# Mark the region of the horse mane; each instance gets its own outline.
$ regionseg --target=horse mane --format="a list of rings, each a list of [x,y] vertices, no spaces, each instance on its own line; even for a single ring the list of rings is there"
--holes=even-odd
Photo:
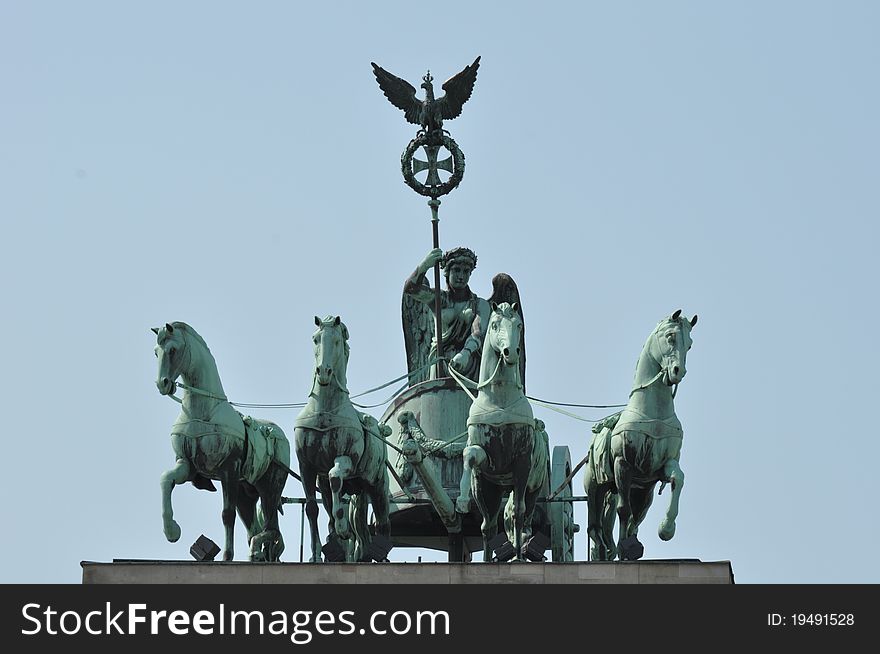
[[[684,315],[680,315],[677,319],[673,319],[671,316],[667,316],[660,320],[650,335],[649,338],[653,336],[662,329],[670,325],[677,325],[683,328],[687,329],[687,333],[690,334],[691,326],[690,322]]]
[[[213,357],[207,344],[203,338],[193,327],[186,323],[181,321],[175,321],[171,323],[172,327],[176,330],[180,329],[186,337],[190,337],[203,347],[206,353]]]
[[[193,327],[186,323],[181,321],[175,321],[170,324],[176,330],[181,329],[186,335],[194,337],[200,344],[207,348],[207,344],[201,336]]]
[[[647,337],[641,353],[636,363],[637,369],[641,359],[645,352],[649,347],[653,338],[662,330],[671,325],[678,325],[690,335],[691,326],[689,320],[682,315],[675,319],[674,320],[671,315],[665,317],[660,320],[652,331]]]

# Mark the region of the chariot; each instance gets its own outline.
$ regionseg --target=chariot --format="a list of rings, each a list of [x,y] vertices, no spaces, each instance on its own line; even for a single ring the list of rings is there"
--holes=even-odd
[[[451,377],[426,380],[411,386],[393,400],[379,422],[391,428],[388,449],[388,460],[395,472],[390,481],[390,510],[392,543],[398,547],[417,547],[448,552],[448,561],[469,561],[472,553],[484,549],[480,526],[482,519],[472,501],[465,512],[457,501],[462,493],[461,484],[464,467],[462,454],[467,439],[467,417],[473,400],[455,378]],[[533,551],[547,543],[552,561],[574,561],[574,534],[580,529],[574,521],[574,505],[570,475],[572,468],[569,447],[560,445],[550,448],[545,432],[542,428],[537,434],[546,450],[546,477],[538,499],[532,523],[532,533],[543,535],[533,539]],[[411,454],[402,448],[408,441],[418,443],[419,451]],[[499,525],[499,533],[504,533],[504,525]]]

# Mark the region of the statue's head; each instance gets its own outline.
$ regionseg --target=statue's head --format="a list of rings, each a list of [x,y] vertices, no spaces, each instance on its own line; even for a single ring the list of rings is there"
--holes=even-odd
[[[426,98],[429,100],[434,100],[433,85],[432,86],[433,78],[428,70],[426,75],[423,78],[423,82],[421,86],[426,92]]]
[[[184,369],[191,359],[184,333],[186,325],[180,322],[166,323],[164,327],[151,329],[157,338],[157,344],[155,348],[155,354],[158,360],[158,374],[156,384],[161,394],[166,395],[173,395],[177,388],[176,381],[184,371]]]
[[[691,320],[687,320],[680,309],[659,323],[652,334],[651,343],[651,352],[657,362],[661,365],[661,369],[665,372],[664,381],[670,386],[680,383],[686,373],[686,358],[692,344],[691,331],[697,322],[697,314]]]
[[[477,263],[477,256],[473,251],[465,247],[458,247],[446,252],[441,265],[444,269],[448,287],[454,290],[459,290],[467,287],[471,274],[475,268]]]

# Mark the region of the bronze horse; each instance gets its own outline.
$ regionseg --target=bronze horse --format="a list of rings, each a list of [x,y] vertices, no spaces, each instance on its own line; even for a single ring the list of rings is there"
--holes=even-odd
[[[670,540],[674,535],[684,477],[679,462],[683,431],[674,409],[674,390],[686,374],[686,355],[692,344],[691,330],[697,322],[696,314],[689,322],[679,310],[660,322],[648,337],[638,361],[634,384],[626,408],[599,425],[591,442],[584,483],[588,501],[588,534],[592,542],[592,558],[599,560],[638,559],[644,550],[637,538],[638,529],[652,503],[654,489],[658,481],[671,486],[670,504],[658,530],[661,540]],[[614,543],[613,528],[615,517],[619,524],[618,542]]]
[[[284,547],[278,524],[282,493],[289,473],[290,447],[284,432],[274,423],[244,417],[234,409],[225,396],[214,359],[202,337],[186,323],[174,322],[153,330],[157,337],[156,353],[159,368],[156,384],[161,394],[173,396],[179,386],[183,389],[181,412],[172,428],[171,441],[177,459],[175,466],[161,476],[164,533],[170,542],[176,542],[182,532],[173,517],[171,498],[173,487],[190,481],[198,488],[212,491],[216,490],[211,480],[220,480],[223,499],[222,521],[225,529],[224,561],[233,560],[233,538],[236,509],[247,530],[251,560],[278,561]],[[261,503],[257,512],[257,498]]]
[[[364,561],[370,536],[367,530],[365,497],[369,498],[376,521],[376,532],[387,538],[390,534],[386,448],[375,420],[356,411],[349,398],[346,376],[349,355],[348,330],[338,317],[329,316],[322,320],[316,316],[315,323],[318,329],[313,336],[315,361],[312,385],[307,404],[295,421],[295,448],[306,499],[305,508],[311,530],[312,562],[321,562],[321,547],[317,521],[316,483],[320,491],[323,504],[330,518],[328,541],[349,540],[353,534],[357,541],[351,558]],[[341,500],[343,493],[351,496],[351,522]]]

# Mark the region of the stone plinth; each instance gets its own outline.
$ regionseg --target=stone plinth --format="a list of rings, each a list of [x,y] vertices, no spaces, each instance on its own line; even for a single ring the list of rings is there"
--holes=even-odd
[[[298,563],[279,563],[219,562],[201,563],[186,561],[117,561],[110,563],[82,562],[83,584],[407,584],[734,584],[732,567],[729,561],[707,562],[696,560],[649,560],[626,562],[597,562],[488,564],[476,563],[393,563],[371,564],[326,563],[322,564]]]

